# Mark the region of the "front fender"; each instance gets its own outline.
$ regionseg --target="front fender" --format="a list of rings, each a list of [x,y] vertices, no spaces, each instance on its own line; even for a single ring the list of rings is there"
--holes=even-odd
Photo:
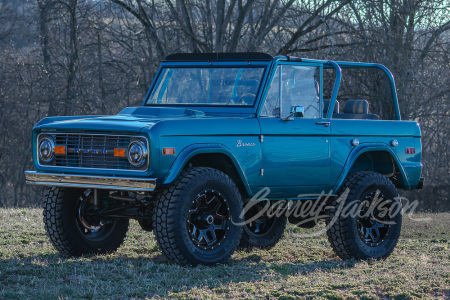
[[[403,187],[406,189],[410,189],[410,181],[408,175],[398,157],[394,151],[387,145],[383,143],[362,143],[351,151],[337,182],[332,190],[336,193],[339,192],[342,186],[354,163],[361,155],[367,152],[378,151],[384,151],[389,153],[393,159],[399,170],[402,176],[403,181],[405,186]]]
[[[188,161],[193,157],[199,154],[223,154],[230,158],[234,165],[240,177],[249,196],[251,196],[252,192],[249,185],[248,180],[243,170],[241,165],[233,153],[225,146],[221,144],[194,144],[184,148],[177,157],[169,170],[167,175],[164,180],[162,184],[165,185],[169,185],[175,181],[181,173],[185,166]]]

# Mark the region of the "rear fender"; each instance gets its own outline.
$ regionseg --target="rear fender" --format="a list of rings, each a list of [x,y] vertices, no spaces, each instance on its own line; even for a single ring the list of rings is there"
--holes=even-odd
[[[389,154],[401,175],[403,184],[402,189],[410,189],[410,181],[407,173],[401,163],[395,152],[387,145],[383,143],[363,143],[353,149],[349,156],[347,160],[336,184],[333,189],[335,193],[339,192],[347,176],[350,172],[353,166],[359,157],[365,153],[372,152],[385,152]]]

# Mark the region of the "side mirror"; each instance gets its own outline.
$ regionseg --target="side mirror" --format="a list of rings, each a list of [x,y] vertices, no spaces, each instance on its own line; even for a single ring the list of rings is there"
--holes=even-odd
[[[303,106],[292,106],[290,110],[290,114],[284,118],[283,119],[284,121],[288,121],[293,120],[296,118],[299,118],[304,117],[304,110]]]

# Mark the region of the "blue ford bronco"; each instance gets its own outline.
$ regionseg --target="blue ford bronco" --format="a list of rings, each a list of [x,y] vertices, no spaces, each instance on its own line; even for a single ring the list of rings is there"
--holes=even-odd
[[[303,203],[317,199],[322,203],[319,215],[323,217],[329,242],[337,255],[343,259],[385,258],[393,251],[400,234],[402,215],[397,189],[409,190],[422,187],[421,130],[415,121],[401,121],[394,80],[389,70],[380,64],[315,60],[284,56],[273,57],[263,53],[214,53],[210,54],[174,54],[164,58],[141,107],[127,107],[115,116],[65,116],[44,118],[33,129],[33,156],[36,171],[26,171],[27,184],[48,186],[44,201],[44,225],[50,240],[60,253],[76,256],[92,253],[100,254],[113,252],[124,242],[130,219],[136,219],[144,231],[153,231],[160,249],[169,260],[184,265],[212,265],[225,262],[236,249],[256,247],[267,249],[275,245],[281,237],[288,221],[303,227],[311,227],[320,222],[318,218],[307,220],[305,214],[259,213],[274,203]],[[391,105],[392,120],[370,111],[368,100],[340,97],[346,70],[377,69],[388,79],[385,88]]]

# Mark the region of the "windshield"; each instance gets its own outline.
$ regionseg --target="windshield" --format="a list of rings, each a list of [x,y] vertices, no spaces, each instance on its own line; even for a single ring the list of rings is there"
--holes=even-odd
[[[255,102],[257,93],[264,73],[264,67],[175,67],[170,68],[163,68],[160,73],[156,83],[146,104],[155,105],[167,104],[172,105],[222,106],[253,106]]]

